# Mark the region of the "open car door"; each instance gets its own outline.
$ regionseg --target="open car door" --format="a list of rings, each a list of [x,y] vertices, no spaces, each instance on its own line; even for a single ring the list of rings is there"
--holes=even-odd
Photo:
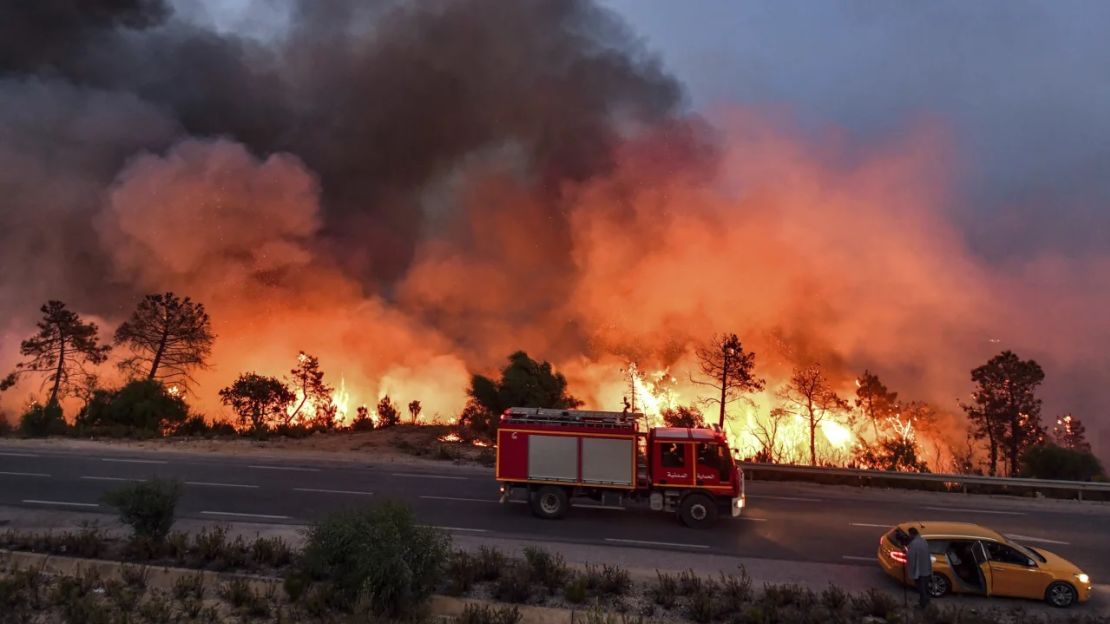
[[[989,558],[983,541],[976,541],[972,549],[975,562],[979,569],[983,579],[984,587],[984,595],[988,596],[992,595],[992,575]]]

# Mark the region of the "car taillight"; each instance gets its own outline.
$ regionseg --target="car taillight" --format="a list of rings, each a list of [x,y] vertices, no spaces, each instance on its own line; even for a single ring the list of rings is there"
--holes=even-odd
[[[892,559],[900,563],[905,564],[907,561],[907,556],[905,552],[901,550],[892,550],[890,554]]]

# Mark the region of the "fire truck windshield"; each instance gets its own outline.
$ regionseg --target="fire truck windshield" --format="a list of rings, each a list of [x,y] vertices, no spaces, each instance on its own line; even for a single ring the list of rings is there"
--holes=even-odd
[[[711,468],[717,471],[719,478],[727,479],[730,472],[731,464],[727,449],[724,445],[717,444],[697,443],[697,462],[699,469],[699,473],[702,468]]]

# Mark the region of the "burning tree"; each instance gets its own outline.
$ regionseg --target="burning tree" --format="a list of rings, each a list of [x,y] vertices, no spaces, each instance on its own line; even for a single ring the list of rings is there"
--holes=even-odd
[[[705,427],[704,417],[700,410],[693,406],[679,406],[675,408],[664,410],[661,414],[664,424],[669,427]]]
[[[1070,414],[1065,414],[1057,419],[1052,431],[1052,437],[1056,444],[1067,449],[1083,452],[1090,452],[1091,448],[1085,437],[1085,427],[1080,419]]]
[[[1016,354],[1007,350],[971,372],[971,379],[978,385],[972,395],[973,403],[963,405],[979,437],[988,439],[990,475],[996,475],[1000,449],[1005,451],[1010,475],[1018,474],[1020,454],[1028,447],[1040,441],[1044,437],[1040,422],[1041,400],[1035,396],[1036,388],[1044,381],[1044,372],[1034,360],[1021,360]]]
[[[379,402],[377,406],[378,422],[379,427],[389,427],[399,424],[400,420],[400,413],[396,406],[388,395],[385,395]]]
[[[132,375],[185,385],[192,380],[190,374],[191,369],[206,367],[215,337],[211,330],[211,322],[202,304],[193,302],[188,296],[182,299],[171,292],[147,295],[128,319],[117,328],[114,338],[115,345],[126,345],[132,354],[119,363],[119,368]]]
[[[420,400],[412,400],[408,405],[408,409],[410,416],[412,424],[416,424],[422,411],[422,406]]]
[[[757,420],[753,428],[753,434],[762,446],[756,456],[756,461],[772,463],[780,463],[783,458],[783,452],[779,440],[779,435],[784,421],[791,413],[781,408],[773,408],[767,418]]]
[[[778,396],[784,403],[783,409],[787,412],[800,416],[807,422],[809,434],[809,443],[810,465],[816,465],[816,430],[819,425],[837,411],[844,411],[848,409],[848,402],[835,393],[819,365],[815,363],[810,366],[795,368],[789,382],[779,390]]]
[[[863,416],[871,424],[876,442],[880,437],[880,426],[898,412],[898,393],[889,391],[879,378],[868,370],[863,373],[856,381],[857,386],[855,404],[857,408]]]
[[[73,393],[93,374],[85,366],[101,364],[106,360],[110,347],[99,344],[97,324],[82,322],[77,314],[69,310],[63,302],[51,300],[40,308],[43,315],[37,324],[38,332],[21,343],[20,354],[28,359],[17,364],[15,370],[0,381],[0,390],[6,390],[15,384],[21,376],[29,374],[44,374],[43,386],[50,385],[47,407],[57,407],[60,398]]]
[[[295,393],[299,399],[293,399],[298,403],[292,411],[287,413],[284,419],[284,424],[289,425],[297,420],[306,405],[311,406],[314,418],[326,426],[334,421],[334,416],[336,411],[333,401],[333,395],[334,389],[324,382],[324,373],[320,368],[318,358],[302,351],[298,355],[298,365],[290,371],[291,378]]]
[[[691,379],[694,383],[713,388],[717,396],[705,399],[706,404],[719,404],[719,426],[724,427],[726,406],[738,399],[745,393],[758,392],[764,388],[765,381],[754,376],[755,354],[751,352],[745,352],[739,339],[735,333],[723,336],[715,337],[713,341],[696,349],[701,373],[711,381],[702,381]]]
[[[220,400],[238,415],[240,426],[249,426],[253,432],[260,433],[268,429],[271,424],[284,421],[288,407],[296,398],[294,393],[279,379],[250,372],[241,374],[233,384],[219,391]]]

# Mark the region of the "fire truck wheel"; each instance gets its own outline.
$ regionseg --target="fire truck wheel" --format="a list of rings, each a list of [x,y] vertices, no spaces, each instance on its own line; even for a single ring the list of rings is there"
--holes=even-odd
[[[531,499],[532,512],[538,517],[546,519],[555,519],[562,518],[567,512],[569,501],[565,489],[557,486],[544,486],[533,492]]]
[[[679,511],[680,520],[688,527],[698,529],[710,527],[716,520],[717,510],[712,500],[707,496],[700,494],[690,494],[682,500]]]

